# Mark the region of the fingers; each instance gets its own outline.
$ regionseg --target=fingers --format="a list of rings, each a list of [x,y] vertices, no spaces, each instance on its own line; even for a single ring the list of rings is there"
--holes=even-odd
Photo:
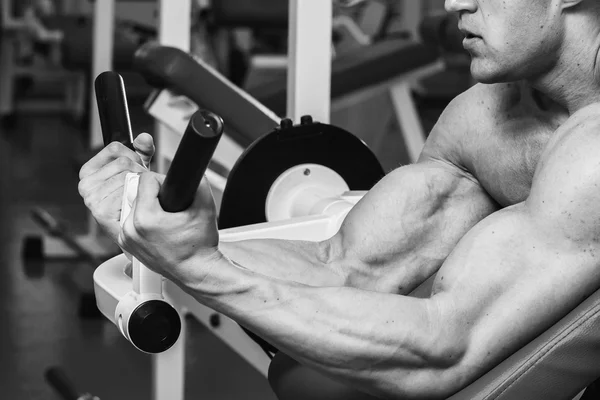
[[[81,191],[85,192],[82,195],[86,204],[94,204],[98,203],[102,201],[109,196],[115,191],[120,191],[122,196],[126,175],[130,172],[125,171],[114,175],[107,179],[99,182],[96,186],[87,192],[85,186]]]
[[[164,176],[151,172],[145,172],[140,175],[137,195],[132,213],[133,213],[133,226],[138,233],[143,234],[145,231],[145,226],[150,224],[154,216],[163,212],[158,201],[158,197],[161,186],[164,180]]]
[[[139,207],[146,209],[151,209],[157,206],[157,199],[160,189],[165,177],[162,175],[151,172],[141,173],[139,181],[137,200]]]
[[[104,148],[95,156],[82,167],[79,174],[79,178],[83,179],[103,168],[105,166],[115,160],[123,157],[129,159],[134,163],[141,164],[142,161],[140,156],[126,147],[122,143],[114,142]]]
[[[146,133],[142,133],[136,137],[133,143],[135,149],[137,153],[140,157],[144,166],[149,167],[152,158],[155,152],[155,147],[154,142],[152,136]]]
[[[93,217],[107,234],[114,242],[117,242],[121,229],[120,224],[120,219],[122,195],[122,190],[115,190],[107,196],[100,200],[86,201],[86,204],[90,210]]]
[[[138,163],[133,161],[128,157],[123,156],[113,160],[102,168],[81,179],[78,186],[79,193],[84,199],[100,188],[108,181],[112,184],[123,186],[126,173],[138,173],[146,171],[146,169]]]

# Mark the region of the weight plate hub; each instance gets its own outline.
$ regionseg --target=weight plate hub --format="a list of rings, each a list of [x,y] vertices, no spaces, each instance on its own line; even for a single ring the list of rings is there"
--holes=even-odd
[[[283,120],[280,126],[251,144],[237,161],[229,175],[223,196],[219,216],[219,229],[224,229],[266,222],[265,206],[270,189],[276,180],[289,169],[302,164],[318,164],[333,170],[343,178],[351,190],[370,190],[384,175],[384,171],[376,157],[364,142],[355,136],[341,128],[312,121],[309,115],[301,118],[301,124],[295,126],[290,119]]]

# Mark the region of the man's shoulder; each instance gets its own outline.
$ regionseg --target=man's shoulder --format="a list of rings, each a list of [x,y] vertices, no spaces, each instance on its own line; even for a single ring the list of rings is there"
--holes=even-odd
[[[600,218],[600,209],[596,206],[600,200],[600,124],[600,104],[589,106],[573,114],[557,131],[545,150],[539,163],[534,179],[529,202],[535,205],[532,210],[545,212],[545,215],[561,221],[562,230],[568,233],[570,237],[583,240],[592,239],[597,240],[600,228],[597,222]]]
[[[600,146],[600,102],[591,104],[573,113],[558,129],[546,149],[546,156],[549,157],[556,154],[561,156],[562,152],[558,150],[565,147],[573,149],[578,148],[582,152],[586,152],[595,157],[600,155],[597,151],[598,147],[588,147],[591,146]]]
[[[576,197],[580,196],[583,191],[591,195],[591,190],[600,201],[600,150],[600,102],[583,108],[572,114],[569,118],[555,133],[546,147],[538,165],[538,169],[534,183],[561,187],[565,196],[573,191]]]
[[[499,84],[477,84],[456,97],[447,106],[429,135],[424,151],[425,156],[433,156],[447,159],[455,164],[460,165],[467,155],[471,147],[478,142],[486,141],[486,137],[513,111],[518,108],[522,102],[524,87],[523,83],[501,83]]]

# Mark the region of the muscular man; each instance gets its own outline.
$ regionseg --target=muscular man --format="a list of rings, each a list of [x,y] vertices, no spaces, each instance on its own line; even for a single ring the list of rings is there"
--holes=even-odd
[[[471,73],[481,83],[453,100],[434,128],[417,163],[399,168],[386,176],[349,213],[340,230],[332,239],[319,243],[267,240],[219,243],[214,204],[206,182],[198,190],[196,201],[188,211],[177,214],[163,213],[156,198],[163,177],[142,170],[138,155],[117,144],[110,145],[81,169],[80,192],[92,213],[113,239],[147,265],[171,279],[200,302],[227,315],[280,348],[295,359],[338,380],[378,396],[401,399],[444,398],[462,388],[553,324],[600,286],[600,65],[600,3],[596,0],[446,0],[446,9],[459,14],[465,47],[472,55]],[[124,175],[131,171],[142,173],[137,204],[121,231],[118,221]],[[420,299],[407,295],[437,272],[430,295]],[[142,154],[151,154],[152,143],[147,135],[140,135],[135,144]]]

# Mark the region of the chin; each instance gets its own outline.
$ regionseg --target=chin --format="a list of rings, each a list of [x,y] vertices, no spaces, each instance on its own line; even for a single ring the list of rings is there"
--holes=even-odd
[[[478,82],[485,84],[492,84],[497,83],[510,82],[516,80],[511,78],[509,72],[505,71],[493,66],[480,61],[474,58],[471,62],[471,66],[470,69],[472,77]]]

